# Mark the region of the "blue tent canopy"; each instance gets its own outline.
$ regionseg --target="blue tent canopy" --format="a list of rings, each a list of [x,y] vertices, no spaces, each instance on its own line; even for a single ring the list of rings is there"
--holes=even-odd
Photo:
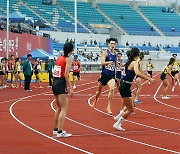
[[[21,12],[16,12],[16,11],[12,13],[9,15],[9,20],[12,22],[24,22],[26,17],[26,16],[20,13]],[[6,17],[3,17],[0,19],[5,20],[6,20]]]
[[[48,60],[54,56],[48,53],[42,49],[37,48],[31,52],[29,53],[32,55],[32,59],[35,60],[36,58],[40,58],[42,60]],[[20,58],[23,60],[27,59],[27,54],[23,56]]]

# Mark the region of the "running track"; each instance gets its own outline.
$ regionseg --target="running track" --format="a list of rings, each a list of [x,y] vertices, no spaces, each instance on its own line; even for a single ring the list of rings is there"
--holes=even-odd
[[[144,154],[165,153],[180,153],[180,86],[176,86],[175,92],[168,91],[171,96],[171,100],[162,100],[161,98],[162,90],[159,78],[159,73],[157,72],[154,74],[157,81],[155,85],[144,83],[141,93],[141,99],[144,103],[136,105],[135,113],[137,114],[131,116],[128,121],[123,123],[123,127],[126,128],[126,132],[121,132],[114,129],[112,126],[114,122],[113,117],[106,114],[106,110],[108,89],[104,87],[104,90],[96,109],[91,108],[91,104],[94,99],[94,94],[96,89],[98,74],[90,74],[82,75],[82,80],[80,81],[73,97],[69,97],[69,109],[66,121],[65,122],[64,129],[73,134],[73,137],[61,139],[52,136],[52,130],[54,126],[53,117],[56,106],[53,100],[54,98],[50,89],[46,88],[40,90],[38,89],[33,89],[33,92],[24,92],[22,88],[17,90],[9,88],[4,90],[0,90],[0,115],[1,119],[0,128],[0,153],[4,154],[17,153],[30,153],[91,153],[140,153]],[[118,114],[121,104],[121,98],[117,93],[116,89],[112,109],[114,115]],[[47,87],[46,83],[43,87]]]

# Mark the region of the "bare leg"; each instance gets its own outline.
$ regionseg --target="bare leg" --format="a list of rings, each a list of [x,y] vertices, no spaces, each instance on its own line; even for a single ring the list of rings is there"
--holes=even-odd
[[[112,104],[112,100],[114,96],[115,82],[114,78],[113,80],[112,78],[107,84],[109,87],[108,101],[107,112],[110,114],[112,114],[111,108]]]
[[[169,87],[169,83],[167,79],[165,79],[162,81],[164,86],[163,93],[163,97],[166,97],[167,96],[167,92]]]
[[[98,82],[97,92],[96,90],[95,100],[92,105],[92,107],[96,107],[95,106],[97,103],[101,94],[102,90],[102,89],[104,86],[99,83]]]

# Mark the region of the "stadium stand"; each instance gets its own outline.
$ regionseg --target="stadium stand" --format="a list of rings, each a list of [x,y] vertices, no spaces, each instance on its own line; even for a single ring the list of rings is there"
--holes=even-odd
[[[115,4],[99,3],[98,5],[102,10],[105,14],[106,14],[120,26],[124,29],[125,29],[126,32],[131,35],[160,35],[155,31],[151,31],[151,27],[139,14],[128,5],[126,4]]]
[[[166,36],[180,36],[180,29],[179,24],[180,26],[180,17],[175,11],[171,12],[163,12],[163,9],[166,7],[158,6],[140,6],[140,8],[143,14],[147,16]],[[173,30],[172,28],[174,28],[174,32]]]

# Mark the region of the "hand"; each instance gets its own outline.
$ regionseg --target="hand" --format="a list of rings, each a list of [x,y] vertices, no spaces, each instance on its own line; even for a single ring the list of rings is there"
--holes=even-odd
[[[70,95],[72,98],[74,91],[73,93],[73,88],[71,86],[70,91]]]
[[[154,85],[156,81],[156,80],[151,78],[150,79],[149,81],[153,83]]]
[[[113,61],[109,61],[109,64],[114,65],[114,62]]]

